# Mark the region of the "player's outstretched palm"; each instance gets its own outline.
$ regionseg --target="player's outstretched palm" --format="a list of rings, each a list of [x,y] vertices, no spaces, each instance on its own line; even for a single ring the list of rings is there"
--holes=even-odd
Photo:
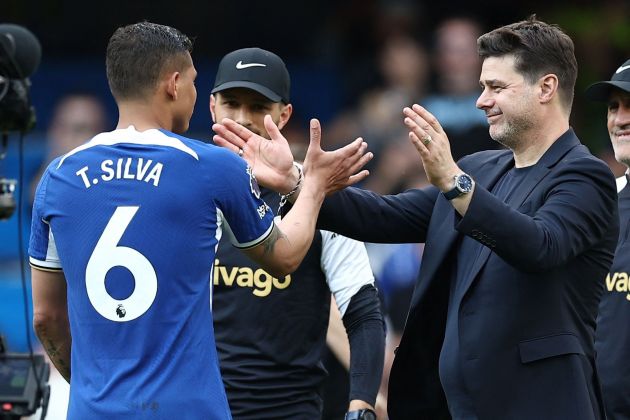
[[[368,170],[361,170],[372,157],[372,153],[366,153],[367,145],[362,138],[358,138],[351,143],[337,150],[328,152],[321,149],[321,127],[318,119],[310,119],[310,142],[304,162],[304,171],[308,179],[319,183],[327,195],[360,181],[369,175]]]
[[[245,127],[228,118],[223,119],[220,124],[214,124],[212,128],[216,133],[213,139],[216,144],[240,154],[250,165],[259,184],[284,194],[288,192],[294,188],[296,180],[293,167],[293,157],[288,142],[282,135],[270,115],[265,115],[264,124],[271,139],[267,139],[254,133]],[[305,162],[305,172],[313,170],[313,174],[324,184],[324,188],[327,194],[360,181],[369,175],[368,171],[360,169],[372,158],[372,153],[366,153],[367,145],[360,137],[344,147],[332,152],[324,152],[320,147],[321,131],[320,122],[314,119],[311,122],[311,141]]]
[[[221,122],[213,125],[214,135],[213,139],[216,144],[238,153],[242,149],[242,156],[252,168],[257,181],[261,185],[281,193],[286,193],[292,189],[294,185],[291,185],[291,174],[293,170],[293,157],[288,143],[272,120],[271,115],[266,115],[264,121],[265,127],[270,136],[270,140],[254,133],[245,127],[228,118],[224,118]]]

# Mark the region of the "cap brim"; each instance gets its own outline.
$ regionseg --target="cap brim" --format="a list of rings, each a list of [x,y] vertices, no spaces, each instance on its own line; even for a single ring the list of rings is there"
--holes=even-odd
[[[586,89],[585,93],[588,98],[593,100],[600,101],[609,101],[611,91],[615,88],[621,89],[626,92],[630,92],[630,82],[620,81],[605,81],[603,82],[598,82],[591,85]]]
[[[281,97],[266,87],[259,84],[247,81],[232,81],[224,83],[213,88],[211,93],[215,93],[232,88],[246,88],[251,89],[261,94],[273,102],[278,102],[283,101]]]

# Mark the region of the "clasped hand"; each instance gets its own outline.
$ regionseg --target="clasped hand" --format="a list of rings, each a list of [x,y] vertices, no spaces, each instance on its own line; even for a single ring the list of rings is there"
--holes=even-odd
[[[282,135],[270,115],[265,115],[264,124],[270,139],[258,135],[227,117],[212,127],[215,133],[213,139],[216,144],[241,155],[250,165],[259,184],[283,194],[292,190],[297,182],[297,174],[294,170],[293,163],[294,159],[287,141]],[[327,195],[365,179],[370,173],[362,168],[372,159],[373,154],[367,151],[367,143],[360,138],[337,150],[328,152],[321,149],[321,127],[318,119],[310,119],[310,141],[304,162],[304,170],[305,182],[317,183],[317,187]]]

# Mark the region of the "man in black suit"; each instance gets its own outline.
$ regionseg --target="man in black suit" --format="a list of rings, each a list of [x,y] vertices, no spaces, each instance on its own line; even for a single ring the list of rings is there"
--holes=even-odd
[[[350,187],[326,198],[319,220],[320,227],[368,242],[426,242],[424,253],[405,328],[390,375],[388,410],[391,419],[604,419],[604,410],[595,366],[594,333],[598,304],[603,292],[602,280],[610,268],[618,235],[617,200],[614,177],[607,166],[582,145],[568,124],[577,69],[572,40],[556,26],[532,18],[493,30],[478,39],[478,49],[483,62],[480,80],[482,91],[476,106],[486,112],[491,137],[509,149],[479,152],[454,163],[446,134],[436,119],[419,105],[404,109],[404,120],[432,186],[387,197]],[[225,122],[215,141],[235,150],[239,147],[259,148],[260,182],[274,188],[287,188],[276,184],[262,170],[291,158],[282,152],[284,139],[276,137],[273,145],[260,149],[260,139]]]
[[[630,237],[629,233],[630,211],[630,189],[627,172],[616,180],[619,193],[620,234],[614,261],[608,274],[600,280],[604,283],[604,295],[600,303],[595,344],[597,355],[596,361],[601,380],[606,412],[609,420],[617,420],[630,419],[630,365],[627,360],[630,353],[630,295],[628,275],[630,271]],[[607,103],[607,127],[615,155],[616,160],[626,166],[630,166],[630,60],[626,60],[615,72],[610,81],[602,81],[589,86],[586,93],[590,99]]]

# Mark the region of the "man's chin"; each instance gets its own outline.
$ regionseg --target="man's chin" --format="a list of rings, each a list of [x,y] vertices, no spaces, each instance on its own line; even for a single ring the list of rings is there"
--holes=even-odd
[[[514,145],[514,141],[512,140],[510,136],[506,135],[505,131],[494,129],[496,130],[493,130],[491,125],[489,132],[491,138],[496,142],[502,145],[503,146],[511,149]]]

